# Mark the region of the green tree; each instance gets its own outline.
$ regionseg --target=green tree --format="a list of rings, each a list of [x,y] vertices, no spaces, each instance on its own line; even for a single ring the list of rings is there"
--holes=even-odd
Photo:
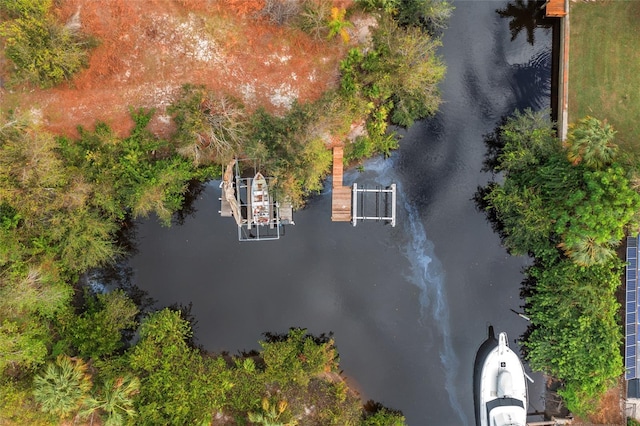
[[[264,395],[266,383],[263,371],[256,366],[256,361],[251,357],[246,358],[238,358],[234,359],[234,364],[230,369],[229,373],[231,386],[226,396],[225,405],[225,409],[237,416],[243,416],[247,413],[259,410],[262,396]]]
[[[346,96],[363,97],[374,104],[373,111],[377,107],[387,108],[391,111],[389,115],[392,123],[408,127],[414,120],[427,117],[436,111],[441,101],[437,85],[444,77],[446,68],[435,52],[441,41],[422,32],[419,28],[399,26],[397,22],[387,15],[383,15],[373,37],[374,48],[365,53],[353,48],[341,64],[342,77],[341,86],[343,92]]]
[[[86,182],[76,169],[68,166],[57,150],[58,145],[53,135],[31,124],[19,117],[10,117],[3,125],[0,134],[0,197],[2,201],[3,225],[0,229],[0,237],[12,251],[2,256],[7,267],[19,267],[23,274],[27,274],[26,261],[44,280],[53,281],[63,279],[65,274],[74,273],[109,262],[118,253],[112,238],[117,226],[114,222],[103,220],[99,212],[87,205],[89,188]]]
[[[305,197],[322,189],[323,181],[330,169],[332,156],[325,143],[325,127],[321,124],[323,120],[317,110],[307,105],[301,105],[296,103],[284,117],[278,117],[270,114],[263,110],[258,110],[252,117],[250,127],[249,144],[254,146],[253,151],[263,151],[267,159],[262,167],[276,180],[275,189],[289,198],[295,207],[303,206]]]
[[[397,13],[396,19],[402,26],[412,26],[423,29],[432,34],[434,34],[446,29],[449,20],[453,12],[454,8],[450,2],[446,0],[400,0],[396,9]]]
[[[370,12],[380,12],[391,15],[396,15],[399,9],[401,0],[356,0],[356,3],[362,7],[365,11]]]
[[[6,12],[10,18],[16,18],[25,15],[44,16],[50,9],[52,5],[52,0],[2,0],[0,3],[0,12]]]
[[[88,62],[88,50],[95,45],[92,39],[56,21],[50,11],[52,3],[50,0],[38,0],[31,2],[3,2],[1,8],[7,10],[13,18],[0,25],[0,36],[5,37],[5,54],[15,65],[15,78],[19,81],[25,81],[43,87],[49,87],[60,83],[65,80],[70,80],[74,73],[87,66]]]
[[[328,33],[327,22],[331,12],[332,6],[331,2],[326,0],[302,0],[302,11],[297,20],[296,25],[302,29],[306,33],[312,36],[314,39],[319,40],[323,38],[326,38]]]
[[[224,367],[224,359],[205,360],[197,350],[188,346],[187,341],[192,333],[189,323],[180,317],[180,312],[165,309],[149,316],[140,327],[140,340],[129,353],[129,362],[134,374],[141,378],[140,392],[136,397],[136,408],[139,414],[139,424],[198,424],[211,421],[212,413],[221,407],[226,391],[232,386]]]
[[[77,351],[79,355],[85,358],[98,358],[112,354],[123,346],[123,331],[133,328],[136,324],[135,318],[138,313],[138,309],[134,302],[121,290],[117,290],[95,296],[88,295],[87,309],[79,315],[68,315],[62,319],[62,334]]]
[[[493,133],[487,136],[485,141],[489,149],[485,165],[490,170],[497,172],[503,172],[507,176],[515,176],[522,175],[523,179],[528,176],[526,172],[536,169],[543,161],[561,152],[562,148],[549,121],[547,111],[535,112],[529,108],[522,111],[517,111]]]
[[[565,387],[561,392],[569,407],[577,414],[586,414],[591,404],[623,371],[620,349],[622,340],[621,330],[617,322],[618,305],[614,294],[619,284],[620,262],[615,263],[616,267],[612,268],[609,264],[593,266],[586,268],[571,262],[557,262],[553,264],[541,264],[530,267],[526,274],[536,282],[531,295],[526,298],[527,307],[526,311],[531,320],[533,330],[524,343],[527,357],[532,368],[544,372],[565,382]]]
[[[52,275],[44,271],[45,267],[27,267],[20,261],[17,265],[4,269],[4,276],[0,278],[0,333],[5,338],[0,340],[0,345],[6,345],[0,352],[0,372],[8,363],[14,366],[22,365],[29,368],[40,364],[47,352],[47,347],[51,341],[51,334],[49,328],[49,322],[70,302],[73,291],[67,284],[59,280],[54,280]]]
[[[39,408],[33,396],[33,384],[31,380],[18,379],[5,376],[0,376],[0,424],[9,425],[49,426],[59,421],[55,416],[42,412]]]
[[[615,250],[624,236],[625,228],[637,223],[640,204],[640,195],[631,188],[625,169],[620,164],[613,164],[606,169],[593,171],[586,169],[579,170],[578,179],[580,186],[569,192],[565,192],[565,198],[560,193],[550,199],[556,203],[551,211],[551,218],[554,222],[554,229],[562,238],[559,247],[576,263],[587,266],[601,263],[609,258],[615,258]]]
[[[9,369],[15,373],[24,370],[32,370],[44,363],[48,355],[48,347],[52,342],[52,338],[48,327],[48,323],[40,317],[34,314],[22,314],[21,316],[10,318],[4,318],[0,323],[0,373],[6,373]]]
[[[540,121],[532,116],[531,111],[516,115],[501,127],[494,143],[495,151],[491,160],[495,170],[505,173],[504,184],[490,186],[484,197],[504,228],[505,243],[509,249],[518,254],[530,253],[536,256],[552,254],[549,249],[550,242],[559,248],[576,263],[586,266],[605,262],[615,255],[615,249],[624,235],[625,227],[636,223],[640,204],[640,197],[630,184],[627,172],[622,165],[612,162],[598,170],[593,170],[585,164],[571,164],[557,139],[550,137],[551,126],[540,127]]]
[[[501,185],[490,185],[484,199],[505,231],[501,233],[503,244],[512,255],[526,255],[535,253],[538,257],[548,253],[552,256],[558,255],[552,236],[552,224],[544,200],[534,189],[527,187],[521,187],[509,179]]]
[[[196,170],[188,160],[175,154],[167,142],[158,138],[148,131],[147,126],[153,115],[153,111],[131,110],[135,126],[128,137],[121,139],[104,123],[97,123],[93,132],[80,128],[80,139],[73,141],[65,137],[59,140],[60,151],[67,164],[76,170],[89,185],[85,190],[87,194],[87,204],[107,217],[110,222],[120,223],[130,212],[134,216],[144,216],[154,211],[165,224],[169,224],[173,213],[181,207],[188,181],[197,176]]]
[[[91,378],[87,371],[87,364],[81,359],[73,359],[61,354],[55,362],[49,363],[42,374],[36,376],[34,380],[34,398],[40,404],[42,411],[54,414],[64,419],[78,412],[88,398],[92,385]]]
[[[286,336],[276,336],[268,341],[261,341],[262,355],[265,365],[265,375],[267,380],[276,382],[283,386],[292,383],[299,385],[306,386],[312,378],[321,373],[336,371],[338,364],[337,354],[333,339],[329,339],[325,342],[316,342],[313,337],[307,334],[307,329],[290,329]]]
[[[368,409],[364,414],[361,426],[405,426],[405,418],[399,411],[392,410],[370,401],[364,407]],[[371,404],[373,409],[369,411]]]
[[[615,160],[618,148],[614,142],[615,132],[612,126],[593,117],[585,117],[576,123],[572,123],[569,127],[566,143],[567,147],[567,156],[570,161],[575,164],[583,163],[587,168],[599,170],[608,166]]]

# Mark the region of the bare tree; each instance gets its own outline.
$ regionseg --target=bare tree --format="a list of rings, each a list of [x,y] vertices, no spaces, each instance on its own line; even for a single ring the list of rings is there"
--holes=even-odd
[[[266,0],[263,8],[260,13],[260,15],[268,18],[273,23],[277,25],[283,25],[289,22],[293,18],[299,15],[302,9],[302,5],[300,0]]]

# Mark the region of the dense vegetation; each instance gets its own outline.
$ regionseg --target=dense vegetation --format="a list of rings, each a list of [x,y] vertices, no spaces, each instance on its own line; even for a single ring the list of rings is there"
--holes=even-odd
[[[23,0],[1,0],[0,5],[0,18],[5,16],[10,18],[0,25],[0,34],[5,40],[5,55],[14,63],[14,84],[24,81],[43,87],[50,87],[65,81],[69,81],[74,73],[88,65],[89,49],[95,45],[96,41],[80,32],[79,27],[75,22],[71,21],[65,25],[57,21],[50,12],[54,2],[50,0],[27,1]]]
[[[494,182],[479,191],[478,197],[502,235],[505,246],[512,254],[530,254],[535,263],[526,270],[523,288],[526,315],[531,319],[531,325],[524,338],[524,350],[532,368],[543,371],[564,382],[561,393],[569,408],[577,414],[585,414],[593,407],[596,400],[622,372],[622,359],[620,351],[622,337],[615,291],[620,284],[622,265],[615,251],[628,228],[637,226],[640,196],[630,183],[634,171],[618,152],[614,141],[615,133],[609,125],[589,116],[571,125],[565,146],[558,140],[544,113],[525,112],[516,114],[486,139],[490,149],[487,166],[504,177],[500,183]]]
[[[434,52],[439,43],[434,33],[442,27],[452,8],[441,0],[369,0],[358,3],[379,19],[372,49],[353,49],[342,65],[342,86],[311,105],[295,104],[284,116],[275,116],[262,109],[249,115],[240,102],[224,94],[188,84],[169,110],[177,127],[170,139],[158,138],[146,129],[154,111],[132,108],[133,130],[121,138],[102,122],[90,129],[80,127],[77,139],[50,134],[23,113],[12,111],[0,118],[0,419],[3,424],[55,424],[68,419],[91,422],[100,417],[105,424],[207,424],[215,420],[227,424],[304,425],[403,425],[403,415],[372,402],[365,405],[350,391],[340,376],[337,352],[332,338],[308,336],[304,330],[295,329],[284,335],[267,335],[260,352],[235,356],[208,353],[196,347],[185,310],[171,309],[147,312],[122,290],[98,295],[76,284],[89,270],[111,264],[127,251],[117,237],[129,219],[154,214],[168,225],[183,206],[188,182],[216,177],[218,164],[236,156],[256,157],[278,182],[278,188],[300,206],[308,194],[319,189],[332,161],[327,146],[334,138],[343,139],[354,122],[363,121],[367,131],[348,147],[349,162],[397,147],[397,137],[387,132],[388,121],[405,126],[434,112],[440,102],[436,86],[444,74],[444,67]],[[63,25],[53,17],[51,0],[0,0],[0,13],[5,21],[0,27],[5,56],[13,63],[13,83],[48,87],[69,80],[87,62],[90,39],[79,33],[73,21]],[[282,25],[288,21],[322,37],[345,37],[349,11],[328,7],[329,1],[300,1],[302,7],[290,12],[267,1],[263,15]]]

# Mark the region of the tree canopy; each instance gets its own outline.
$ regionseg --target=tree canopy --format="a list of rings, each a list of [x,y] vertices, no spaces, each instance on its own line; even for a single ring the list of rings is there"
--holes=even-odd
[[[479,192],[482,202],[499,230],[506,248],[514,254],[528,254],[534,257],[534,264],[527,269],[524,283],[525,311],[532,323],[522,342],[532,368],[542,370],[565,383],[561,392],[569,408],[580,415],[588,412],[592,403],[622,372],[620,349],[622,335],[616,319],[619,307],[614,292],[620,284],[621,264],[615,252],[628,228],[637,229],[640,196],[630,183],[632,171],[616,154],[613,128],[590,117],[571,125],[566,146],[555,137],[551,123],[544,118],[547,112],[516,112],[487,139],[489,154],[486,163],[493,171],[502,175],[501,182],[495,181]]]
[[[515,254],[531,254],[535,257],[545,257],[547,253],[554,255],[553,247],[562,249],[565,255],[581,265],[587,266],[605,262],[615,256],[615,250],[623,236],[627,226],[637,223],[640,204],[640,197],[630,184],[629,171],[611,155],[610,160],[593,163],[569,161],[571,148],[566,148],[553,136],[550,124],[541,121],[539,115],[527,110],[523,113],[516,113],[493,137],[492,145],[500,147],[490,160],[495,171],[503,173],[505,179],[503,184],[493,186],[485,197],[505,228],[505,246]],[[571,128],[568,139],[577,140],[585,129],[581,124]],[[590,125],[600,126],[599,122],[589,121]]]

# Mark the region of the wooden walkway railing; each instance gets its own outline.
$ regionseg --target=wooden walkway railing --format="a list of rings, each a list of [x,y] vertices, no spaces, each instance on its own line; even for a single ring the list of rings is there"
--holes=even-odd
[[[343,186],[343,147],[333,147],[333,177],[332,200],[332,213],[331,217],[332,221],[341,222],[350,222],[351,218],[352,192],[351,188],[347,186]]]

